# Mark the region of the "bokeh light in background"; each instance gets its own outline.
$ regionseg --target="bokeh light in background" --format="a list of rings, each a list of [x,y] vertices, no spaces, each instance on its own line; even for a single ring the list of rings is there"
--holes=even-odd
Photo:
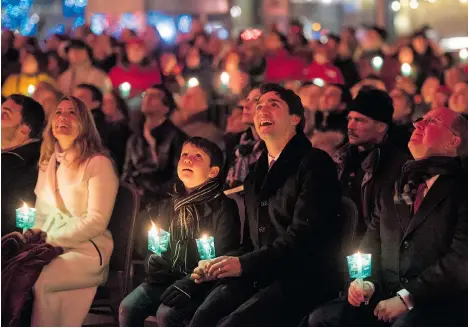
[[[22,35],[27,36],[34,36],[37,32],[37,25],[40,19],[38,14],[34,12],[30,17],[26,17],[22,22],[19,30]]]
[[[63,4],[62,8],[64,17],[71,17],[82,16],[85,14],[85,10],[88,3],[88,0],[63,0]]]
[[[228,39],[229,38],[229,34],[228,30],[224,27],[222,23],[218,22],[210,22],[206,24],[204,28],[205,32],[209,34],[216,35],[219,39],[224,40]]]
[[[29,11],[33,3],[33,0],[2,0],[1,3],[2,11],[2,15],[1,19],[2,27],[12,30],[20,29],[21,26],[27,24],[28,16]]]
[[[72,30],[74,30],[79,27],[85,25],[86,21],[84,17],[85,16],[81,16],[76,18],[75,19],[72,26]]]
[[[185,33],[189,33],[191,29],[192,25],[192,17],[189,15],[182,15],[178,17],[177,22],[177,27],[180,32]]]
[[[97,35],[101,35],[109,26],[109,21],[106,14],[102,13],[96,13],[92,15],[90,27],[92,32]]]
[[[58,24],[49,29],[48,34],[49,36],[55,34],[64,34],[65,32],[65,25],[63,24]]]
[[[161,37],[166,43],[173,43],[175,40],[177,34],[177,30],[174,18],[159,12],[154,11],[147,13],[147,24],[154,26],[158,30]]]

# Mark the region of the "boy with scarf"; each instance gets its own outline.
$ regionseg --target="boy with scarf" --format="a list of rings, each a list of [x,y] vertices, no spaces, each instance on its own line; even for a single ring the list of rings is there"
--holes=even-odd
[[[146,318],[159,312],[157,317],[165,319],[166,315],[159,315],[160,311],[176,311],[181,322],[188,320],[202,302],[213,286],[214,282],[196,284],[190,277],[190,273],[197,267],[200,257],[197,250],[196,239],[204,235],[214,236],[216,256],[224,255],[238,248],[240,240],[240,221],[236,203],[225,196],[218,178],[220,169],[223,165],[223,154],[217,145],[200,137],[194,137],[187,140],[183,145],[177,171],[180,180],[176,183],[172,197],[162,201],[158,207],[147,209],[147,219],[153,222],[161,229],[170,232],[169,249],[160,256],[153,254],[149,257],[147,279],[125,298],[120,305],[119,318],[120,326],[143,326]],[[174,325],[167,322],[158,322],[159,326]]]

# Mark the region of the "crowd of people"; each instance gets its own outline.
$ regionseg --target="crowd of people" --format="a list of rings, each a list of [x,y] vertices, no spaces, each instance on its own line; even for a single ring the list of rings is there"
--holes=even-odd
[[[468,65],[443,51],[427,34],[425,28],[391,42],[383,29],[369,25],[358,39],[355,29],[346,26],[339,34],[329,33],[319,41],[305,39],[300,22],[293,20],[284,34],[274,25],[262,31],[247,29],[236,39],[223,41],[205,32],[200,21],[194,18],[190,33],[179,34],[174,46],[164,43],[155,27],[148,26],[142,31],[123,30],[120,38],[93,34],[87,25],[77,28],[72,35],[53,34],[42,44],[34,38],[2,30],[2,211],[2,305],[2,325],[82,326],[99,286],[107,280],[114,240],[108,229],[120,181],[131,185],[140,196],[140,210],[136,223],[134,259],[146,259],[146,277],[119,305],[120,326],[143,326],[148,316],[155,316],[159,326],[450,326],[467,325],[468,291]],[[363,281],[349,279],[345,257],[358,251],[372,255],[372,274]],[[170,234],[168,248],[160,253],[148,252],[148,231],[153,223]],[[16,211],[24,202],[35,208],[36,223],[25,232],[16,226]],[[195,241],[205,234],[214,238],[215,258],[202,260]]]

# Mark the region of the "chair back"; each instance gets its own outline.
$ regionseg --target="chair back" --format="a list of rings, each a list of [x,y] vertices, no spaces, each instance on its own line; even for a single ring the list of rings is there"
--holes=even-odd
[[[118,191],[112,215],[108,227],[112,234],[114,242],[114,248],[112,256],[110,260],[110,275],[114,272],[118,272],[123,275],[123,290],[126,295],[130,281],[131,263],[134,244],[134,234],[136,217],[139,210],[139,195],[131,185],[121,182]]]

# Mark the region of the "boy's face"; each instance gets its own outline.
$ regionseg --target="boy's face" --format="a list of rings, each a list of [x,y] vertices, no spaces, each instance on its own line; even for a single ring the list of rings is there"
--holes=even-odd
[[[179,178],[187,189],[193,189],[205,183],[210,179],[214,178],[219,174],[220,168],[216,166],[211,168],[211,161],[209,155],[204,151],[192,144],[188,143],[183,146],[180,159],[178,165],[177,172]]]

